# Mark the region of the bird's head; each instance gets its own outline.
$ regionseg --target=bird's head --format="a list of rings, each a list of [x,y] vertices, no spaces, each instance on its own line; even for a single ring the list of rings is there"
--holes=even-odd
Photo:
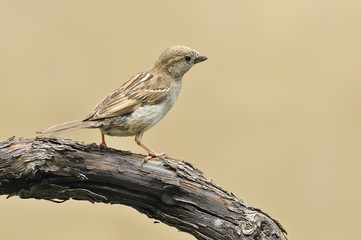
[[[183,76],[193,65],[203,61],[207,60],[206,56],[189,47],[176,45],[177,46],[172,46],[168,48],[162,53],[157,61],[151,69],[153,71],[163,74],[171,75],[173,77],[180,80]]]

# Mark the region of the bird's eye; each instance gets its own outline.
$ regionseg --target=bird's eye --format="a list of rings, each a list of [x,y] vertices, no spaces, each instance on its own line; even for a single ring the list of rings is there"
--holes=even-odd
[[[184,58],[186,62],[190,62],[192,58],[189,56],[185,56],[185,58]]]

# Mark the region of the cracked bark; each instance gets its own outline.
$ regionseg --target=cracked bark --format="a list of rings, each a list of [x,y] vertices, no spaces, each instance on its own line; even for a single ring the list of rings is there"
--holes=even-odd
[[[262,211],[248,205],[204,176],[202,172],[189,163],[169,158],[162,160],[152,160],[142,166],[141,161],[144,156],[110,148],[101,149],[95,144],[85,144],[59,138],[18,139],[12,138],[0,143],[0,194],[25,198],[43,199],[58,202],[65,201],[71,199],[116,204],[122,204],[130,206],[152,218],[159,220],[182,231],[190,233],[198,239],[286,239],[286,232],[278,222]]]

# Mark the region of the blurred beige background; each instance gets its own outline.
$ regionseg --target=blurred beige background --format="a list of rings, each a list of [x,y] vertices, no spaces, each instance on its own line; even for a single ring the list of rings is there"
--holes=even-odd
[[[170,156],[192,162],[210,178],[251,205],[262,209],[281,222],[289,233],[289,239],[358,239],[361,208],[360,172],[361,164],[361,2],[354,1],[307,0],[303,1],[269,0],[228,1],[149,1],[145,2],[108,0],[104,1],[69,0],[65,1],[24,1],[1,0],[0,5],[0,94],[1,124],[0,139],[4,140],[11,136],[34,137],[35,131],[52,125],[84,116],[97,102],[131,76],[149,67],[166,47],[175,44],[188,45],[207,55],[209,60],[196,66],[185,76],[183,88],[176,106],[159,124],[145,134],[144,142],[156,150],[167,152]],[[0,239],[35,239],[40,240],[57,239],[195,239],[163,224],[153,224],[153,220],[128,207],[72,201],[60,204],[36,200],[5,199],[4,195],[0,199]],[[101,142],[98,130],[81,130],[63,136],[88,143]],[[111,147],[145,153],[134,142],[133,138],[114,138],[107,138]]]

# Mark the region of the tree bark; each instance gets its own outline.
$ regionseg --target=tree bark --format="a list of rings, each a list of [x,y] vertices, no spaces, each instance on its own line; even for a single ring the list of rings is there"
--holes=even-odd
[[[107,148],[100,148],[95,144],[89,145],[59,138],[49,138],[19,139],[11,138],[6,141],[0,142],[0,194],[25,198],[33,198],[61,202],[71,199],[117,204],[124,204],[132,207],[152,218],[159,220],[182,231],[190,233],[198,239],[286,239],[286,233],[280,224],[265,213],[258,209],[251,207],[204,176],[202,172],[189,163],[169,158],[163,160],[157,159],[152,160],[142,165],[143,155]]]

